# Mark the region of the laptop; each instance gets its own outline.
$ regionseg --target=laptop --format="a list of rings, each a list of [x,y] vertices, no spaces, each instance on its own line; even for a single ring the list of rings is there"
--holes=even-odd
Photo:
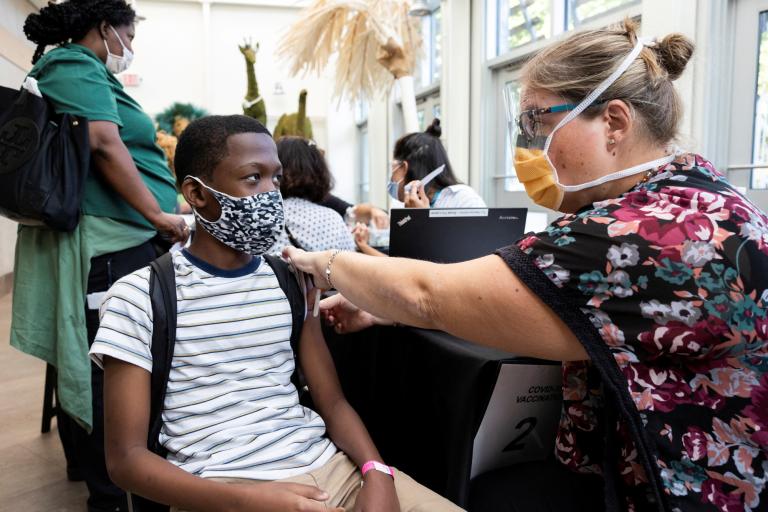
[[[497,249],[515,243],[524,233],[527,212],[526,208],[457,208],[433,209],[391,209],[389,255],[395,257],[404,257],[443,263],[453,263],[473,259],[491,254]]]

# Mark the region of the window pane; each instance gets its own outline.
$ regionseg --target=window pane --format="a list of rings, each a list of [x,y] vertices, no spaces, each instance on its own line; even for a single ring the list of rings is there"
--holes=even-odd
[[[513,161],[513,148],[515,144],[513,137],[516,137],[516,133],[510,133],[509,126],[505,122],[504,163],[503,173],[511,177],[505,180],[505,191],[519,191],[524,190],[524,186],[520,182],[516,176]],[[512,104],[519,104],[521,91],[520,83],[516,81],[510,81],[505,83],[504,87]],[[502,100],[502,108],[506,108]]]
[[[425,129],[425,111],[422,109],[417,111],[417,114],[418,124],[421,132]]]
[[[758,68],[756,90],[752,162],[757,163],[768,163],[768,10],[760,13],[759,22],[760,32],[758,54]],[[752,173],[752,188],[768,188],[768,167],[754,169]]]
[[[430,17],[432,20],[431,36],[432,40],[431,48],[432,70],[432,74],[431,78],[433,83],[439,80],[441,74],[442,56],[442,10],[439,8],[434,11]]]
[[[552,0],[487,0],[490,5],[489,12],[496,14],[488,19],[489,24],[495,21],[496,27],[489,26],[497,35],[497,42],[496,55],[501,55],[512,49],[537,40],[551,37],[551,30],[552,26],[551,13]]]
[[[419,62],[416,68],[416,84],[421,87],[426,87],[430,85],[431,81],[431,60],[433,51],[432,46],[432,27],[431,16],[426,16],[421,18],[420,31],[424,47],[419,56]]]
[[[441,106],[439,103],[433,106],[433,118],[440,119],[441,117]],[[438,100],[439,102],[439,97]]]
[[[597,17],[608,14],[613,11],[622,9],[630,5],[639,3],[639,0],[567,0],[568,29],[573,29]]]

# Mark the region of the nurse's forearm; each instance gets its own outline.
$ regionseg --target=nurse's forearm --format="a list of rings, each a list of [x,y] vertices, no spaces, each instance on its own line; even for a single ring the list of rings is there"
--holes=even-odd
[[[435,293],[434,287],[439,280],[439,275],[446,267],[427,262],[397,258],[384,258],[346,252],[339,252],[335,257],[330,267],[332,285],[353,303],[371,314],[400,323],[423,328],[439,328],[434,308],[430,305]],[[324,276],[333,251],[326,251],[315,255],[313,260],[315,276]],[[319,282],[318,284],[327,288],[328,282]],[[376,287],[367,283],[377,283]]]

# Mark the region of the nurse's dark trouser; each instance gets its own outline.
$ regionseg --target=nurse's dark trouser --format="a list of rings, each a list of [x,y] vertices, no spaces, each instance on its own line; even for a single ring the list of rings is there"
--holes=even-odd
[[[110,481],[106,468],[104,448],[103,373],[95,364],[91,363],[93,418],[93,432],[89,435],[65,413],[60,411],[57,415],[57,425],[67,461],[68,469],[81,474],[87,484],[89,492],[88,505],[88,512],[127,511],[127,507],[125,493]],[[92,259],[87,288],[87,294],[106,291],[115,281],[126,275],[147,265],[156,258],[157,252],[150,241],[136,247],[97,257]],[[86,320],[89,347],[93,342],[99,325],[99,313],[97,309],[91,310],[86,303]]]

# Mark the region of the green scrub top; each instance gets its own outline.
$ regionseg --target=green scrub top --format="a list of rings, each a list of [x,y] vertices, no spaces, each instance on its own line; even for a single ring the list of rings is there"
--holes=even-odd
[[[69,113],[85,117],[90,121],[109,121],[118,125],[120,137],[131,155],[145,184],[156,198],[164,212],[173,212],[176,204],[176,193],[175,180],[167,164],[165,154],[157,144],[154,123],[135,100],[128,95],[119,81],[90,49],[76,44],[67,44],[47,52],[34,66],[29,75],[37,80],[40,91],[50,102],[58,113]],[[119,196],[93,168],[86,181],[82,206],[82,214],[112,218],[152,228],[148,221]]]

